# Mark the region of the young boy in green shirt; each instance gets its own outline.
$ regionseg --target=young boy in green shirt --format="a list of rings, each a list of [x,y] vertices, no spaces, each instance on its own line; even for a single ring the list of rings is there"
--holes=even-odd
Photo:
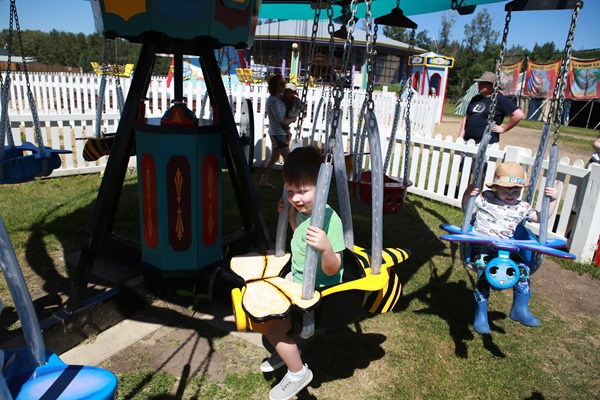
[[[287,192],[287,201],[291,203],[289,222],[294,233],[291,241],[292,267],[291,279],[301,284],[307,245],[311,245],[321,253],[318,259],[315,287],[319,288],[333,285],[342,282],[343,268],[342,252],[345,248],[341,218],[327,205],[322,229],[310,225],[310,218],[313,207],[317,180],[322,160],[320,152],[315,147],[301,147],[294,150],[286,157],[282,173]],[[290,333],[292,328],[290,316],[284,319],[271,320],[265,323],[267,338],[277,352],[260,366],[263,372],[269,372],[286,365],[289,370],[281,382],[270,391],[270,400],[289,399],[308,385],[313,377],[312,371],[302,361],[299,349],[294,338]],[[279,211],[283,210],[283,198],[279,203]]]

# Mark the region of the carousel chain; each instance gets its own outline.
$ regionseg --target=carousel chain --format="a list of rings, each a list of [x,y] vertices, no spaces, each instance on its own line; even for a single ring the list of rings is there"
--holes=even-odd
[[[227,56],[228,64],[228,97],[230,105],[230,106],[233,110],[233,100],[232,85],[231,68],[233,64],[228,54]]]
[[[10,133],[10,121],[8,117],[8,89],[11,80],[8,71],[5,79],[3,78],[0,70],[0,97],[1,101],[0,110],[0,159],[4,158],[4,148],[5,136],[7,140],[9,147],[14,147],[15,145],[13,136]]]
[[[491,102],[489,112],[485,134],[492,134],[488,130],[494,117],[497,103],[497,96],[499,91],[500,81],[500,71],[504,61],[504,57],[509,29],[511,18],[511,10],[509,7],[505,19],[505,23],[498,61],[496,64],[496,70],[494,86],[491,98]],[[478,152],[475,166],[474,177],[480,177],[485,161],[485,152]]]
[[[406,71],[407,76],[405,81],[408,92],[407,98],[405,118],[405,129],[406,133],[405,144],[405,159],[408,160],[410,156],[411,138],[411,123],[410,112],[413,94],[411,87],[412,65],[410,59],[414,51],[415,43],[415,28],[411,32],[409,42],[409,52]],[[407,175],[408,171],[405,171],[405,176]]]
[[[353,35],[356,27],[355,20],[355,15],[357,11],[358,4],[357,0],[352,0],[351,7],[351,13],[349,18],[346,23],[346,27],[348,35],[344,45],[342,60],[342,64],[343,68],[347,69],[350,63],[349,58],[350,60],[351,51],[354,41]]]
[[[303,85],[301,100],[301,104],[305,105],[307,100],[308,85],[310,77],[310,72],[316,46],[316,41],[319,25],[320,15],[322,4],[322,0],[318,0],[317,6],[315,10],[315,15],[312,28],[309,50]],[[299,143],[302,130],[302,126],[305,115],[305,106],[301,107],[298,119],[296,135],[296,142],[297,140]]]
[[[491,103],[487,122],[490,124],[493,120],[497,103],[497,98],[500,86],[500,79],[501,69],[504,62],[504,58],[511,17],[511,11],[510,8],[507,12],[505,19],[505,23],[499,56],[496,66],[494,88],[492,95]]]
[[[109,74],[113,76],[115,80],[115,84],[117,88],[120,87],[119,66],[116,58],[115,45],[116,47],[115,40],[105,39],[104,62],[102,68],[102,72],[104,76]],[[124,100],[118,91],[117,94],[117,106],[119,110],[123,110]]]
[[[576,5],[572,15],[571,23],[562,57],[558,80],[553,93],[553,99],[547,120],[549,121],[553,117],[554,126],[553,143],[556,145],[560,135],[560,129],[563,111],[566,86],[566,80],[571,58],[576,26],[581,4],[579,1]],[[554,110],[555,105],[557,108],[555,114]]]
[[[40,154],[45,155],[44,143],[41,132],[38,113],[35,105],[35,101],[31,87],[27,66],[26,57],[22,56],[23,71],[25,76],[27,91],[27,95],[29,100],[33,121],[33,125],[37,142],[40,149]],[[14,20],[17,34],[17,39],[22,53],[25,54],[21,32],[16,6],[16,0],[11,0],[11,14],[9,32],[12,41],[13,20]],[[11,46],[9,53],[13,50]]]
[[[336,82],[335,47],[334,37],[335,27],[333,21],[333,10],[332,3],[328,2],[327,12],[328,22],[328,31],[329,35],[328,52],[329,80],[332,82]],[[335,85],[332,89],[327,91],[328,97],[327,96],[326,119],[326,135],[327,143],[326,150],[330,153],[335,145],[335,131],[330,132],[332,118],[330,105],[331,105],[333,93],[336,90]]]
[[[348,70],[349,60],[353,42],[353,35],[355,28],[355,22],[354,20],[358,5],[357,0],[352,0],[351,4],[347,6],[345,14],[348,17],[345,23],[347,34],[346,39],[344,43],[340,73],[335,77],[333,93],[334,101],[333,113],[331,127],[331,133],[328,144],[329,149],[331,149],[335,146],[336,134],[341,114],[341,105],[344,94],[344,86],[346,79],[345,71]],[[330,43],[333,43],[333,34],[330,37]],[[333,71],[335,71],[335,65],[331,65]],[[333,52],[330,47],[330,53],[334,53]]]
[[[373,92],[374,87],[373,82],[373,73],[374,49],[373,36],[371,32],[373,23],[372,13],[371,12],[371,0],[365,0],[365,11],[366,9],[365,21],[367,56],[367,63],[366,67],[367,79],[367,111],[371,113],[374,109]]]
[[[106,38],[104,42],[103,57],[103,62],[101,66],[101,71],[102,75],[107,75],[110,70],[109,61],[109,54],[110,40]]]
[[[412,75],[412,66],[410,62],[410,58],[414,52],[415,42],[415,31],[413,28],[410,35],[407,61],[403,73],[402,87],[408,91],[407,102],[405,116],[406,135],[405,142],[405,157],[407,160],[410,155],[411,136],[410,115],[410,107],[412,100],[413,93],[411,89],[410,78]],[[402,98],[401,94],[397,97],[390,139],[390,141],[395,140],[395,135],[398,126],[400,113],[399,111],[401,106]],[[392,146],[388,146],[384,164],[384,171],[386,171],[391,160]],[[399,8],[399,0],[398,0],[397,5]],[[377,23],[374,28],[377,29]]]
[[[335,76],[336,72],[335,65],[335,43],[333,34],[335,33],[335,27],[333,21],[333,9],[332,4],[330,1],[327,8],[328,26],[329,41],[328,46],[329,53],[328,56],[329,76],[331,82],[335,82],[336,77]]]
[[[10,73],[11,73],[12,56],[13,48],[14,17],[16,14],[16,6],[12,0],[11,3],[8,36],[8,41],[7,45],[8,49],[7,62],[7,70],[5,79],[3,83],[2,92],[2,126],[3,134],[10,132],[10,122],[8,118],[8,89],[11,83]],[[14,140],[11,134],[8,134],[7,137],[9,146],[14,147],[15,145]],[[4,148],[2,147],[1,155],[4,156]],[[4,137],[2,137],[2,146],[4,146]],[[18,24],[18,17],[17,19],[17,26]]]
[[[353,34],[355,30],[355,20],[354,20],[358,5],[357,1],[353,0],[351,8],[351,16],[347,23],[348,38],[351,41],[345,43],[350,43],[350,48],[351,50],[354,41]],[[349,128],[349,141],[348,145],[351,150],[353,148],[354,130],[354,123],[353,125],[354,118],[353,97],[353,92],[351,89],[349,99],[349,119],[350,123]],[[347,50],[345,44],[344,53],[349,55],[352,51]],[[343,62],[347,65],[348,63],[348,59]],[[351,76],[351,80],[354,78]],[[350,83],[353,84],[353,82]]]

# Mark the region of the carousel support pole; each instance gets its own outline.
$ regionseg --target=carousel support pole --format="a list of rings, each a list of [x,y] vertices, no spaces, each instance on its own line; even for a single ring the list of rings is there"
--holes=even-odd
[[[104,176],[101,183],[89,228],[89,239],[83,246],[74,276],[73,284],[66,307],[67,312],[72,313],[83,304],[94,262],[100,247],[112,227],[121,193],[134,140],[133,127],[137,117],[140,101],[147,91],[149,79],[148,78],[152,72],[157,45],[160,38],[154,37],[149,37],[141,51],[137,66],[116,133],[110,156],[107,163]]]
[[[240,210],[246,231],[254,230],[254,237],[260,249],[264,252],[273,247],[265,220],[261,210],[257,192],[248,165],[228,98],[221,76],[219,67],[213,50],[206,48],[201,50],[200,58],[209,96],[218,109],[220,120],[223,126],[224,153],[233,187]]]

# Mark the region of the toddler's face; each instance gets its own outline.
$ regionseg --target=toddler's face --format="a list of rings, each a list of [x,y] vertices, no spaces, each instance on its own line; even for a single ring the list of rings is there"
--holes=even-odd
[[[311,214],[314,202],[315,193],[316,187],[315,185],[305,185],[301,186],[289,185],[286,184],[287,195],[287,199],[294,208],[299,212],[309,215]]]
[[[516,203],[520,199],[521,193],[523,188],[519,186],[508,187],[500,186],[496,186],[494,187],[497,193],[497,197],[502,201],[508,205],[512,205]]]

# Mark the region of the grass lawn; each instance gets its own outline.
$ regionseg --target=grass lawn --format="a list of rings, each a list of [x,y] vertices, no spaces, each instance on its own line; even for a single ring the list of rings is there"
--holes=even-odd
[[[598,319],[578,314],[560,315],[550,300],[533,294],[531,309],[543,322],[539,329],[527,328],[507,318],[512,296],[508,291],[493,293],[490,302],[491,335],[481,336],[472,331],[474,308],[472,293],[474,275],[462,267],[457,248],[439,240],[439,223],[461,223],[462,215],[459,209],[409,194],[401,213],[384,217],[384,246],[404,247],[412,251],[412,257],[395,269],[403,284],[403,296],[393,312],[376,316],[362,315],[359,325],[318,336],[305,348],[305,358],[315,373],[315,380],[300,398],[339,399],[550,399],[597,399],[600,388],[597,373],[600,369],[599,335],[600,325]],[[68,284],[70,273],[64,265],[64,253],[78,248],[85,238],[100,180],[98,175],[39,180],[25,184],[1,187],[0,202],[3,217],[31,291],[41,293],[58,280]],[[282,377],[282,373],[262,375],[257,365],[267,353],[231,335],[223,336],[210,333],[211,347],[226,357],[222,367],[226,372],[220,380],[206,374],[194,375],[184,383],[184,390],[177,390],[181,377],[148,368],[141,355],[132,356],[131,363],[139,367],[133,372],[116,371],[120,380],[119,399],[237,399],[266,398],[269,388]],[[120,210],[115,221],[115,231],[139,241],[136,176],[129,176],[124,187]],[[259,190],[259,196],[271,236],[275,238],[276,202],[282,187],[279,173],[274,173],[272,179],[278,190]],[[352,201],[356,244],[370,247],[371,229],[370,211]],[[228,178],[224,174],[223,231],[227,233],[241,227],[236,205],[232,198]],[[10,310],[10,297],[2,279],[0,286],[2,299]],[[598,270],[572,263],[568,266],[582,272]],[[330,205],[337,207],[333,192]],[[7,330],[10,324],[3,324],[0,329]]]

